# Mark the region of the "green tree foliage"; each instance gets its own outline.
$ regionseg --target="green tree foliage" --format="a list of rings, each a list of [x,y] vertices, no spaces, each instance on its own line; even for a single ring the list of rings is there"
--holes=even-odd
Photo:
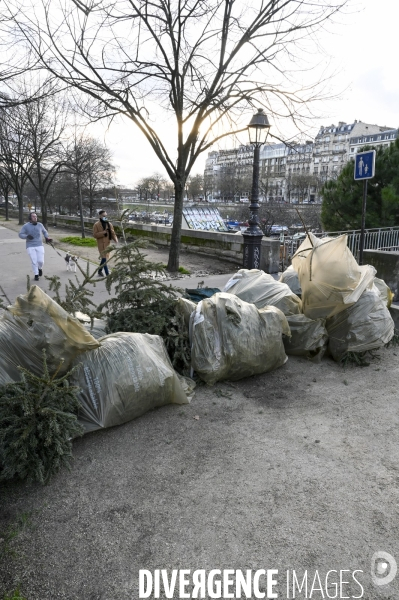
[[[399,138],[385,149],[379,147],[376,152],[376,176],[368,182],[367,209],[366,214],[366,228],[373,228],[399,225]],[[321,191],[323,199],[322,210],[322,220],[324,228],[331,231],[337,230],[356,229],[361,227],[362,202],[363,198],[363,183],[354,181],[354,162],[350,161],[343,169],[337,179],[326,182]],[[361,150],[368,150],[373,147],[367,146]]]
[[[187,373],[190,365],[190,352],[188,336],[183,317],[177,310],[177,304],[178,290],[161,282],[160,277],[166,274],[165,266],[159,263],[149,262],[140,250],[141,241],[137,240],[114,250],[112,270],[106,280],[106,286],[109,293],[113,289],[115,296],[106,301],[98,307],[98,311],[105,311],[107,318],[107,332],[111,333],[120,331],[146,333],[162,336],[173,365],[176,370],[182,373]]]
[[[68,379],[73,371],[68,372],[62,378],[57,378],[57,372],[50,376],[47,366],[45,352],[43,358],[43,375],[38,377],[20,366],[22,380],[0,387],[0,464],[2,468],[0,479],[10,479],[16,477],[21,479],[34,480],[44,484],[65,465],[69,469],[72,456],[72,438],[82,434],[84,428],[77,422],[77,414],[80,406],[77,396],[78,388],[69,386]]]

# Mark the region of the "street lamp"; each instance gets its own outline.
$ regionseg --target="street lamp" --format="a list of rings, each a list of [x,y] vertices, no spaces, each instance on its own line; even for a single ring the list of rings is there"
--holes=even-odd
[[[266,143],[270,127],[268,117],[264,114],[263,109],[258,109],[257,113],[253,115],[248,127],[250,143],[254,146],[253,171],[250,211],[249,226],[243,233],[244,241],[243,266],[246,269],[259,269],[260,265],[261,247],[261,242],[263,233],[259,225],[259,215],[258,217],[259,205],[258,201],[259,193],[259,177],[260,147]]]

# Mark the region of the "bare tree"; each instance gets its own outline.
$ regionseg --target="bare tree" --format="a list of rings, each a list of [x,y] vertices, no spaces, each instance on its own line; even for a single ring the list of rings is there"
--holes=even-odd
[[[112,162],[112,155],[110,150],[104,145],[94,138],[89,137],[80,140],[80,144],[85,146],[82,153],[85,157],[83,168],[81,175],[81,183],[84,205],[86,197],[89,210],[89,216],[92,218],[96,203],[100,197],[101,190],[108,185],[111,185],[114,180],[115,172],[115,168]]]
[[[23,107],[19,106],[15,106],[7,108],[0,108],[0,166],[2,175],[6,180],[17,196],[19,213],[19,224],[23,224],[23,193],[24,187],[28,179],[28,175],[33,169],[33,165],[31,157],[28,150],[29,144],[29,139],[22,125],[23,121],[21,113]]]
[[[62,149],[62,137],[66,129],[67,110],[66,105],[57,97],[51,94],[43,95],[40,99],[28,103],[20,109],[22,124],[26,132],[28,139],[27,151],[30,155],[32,168],[27,171],[27,177],[39,196],[41,211],[41,219],[44,225],[47,226],[47,215],[50,208],[49,203],[50,189],[57,174],[64,163],[64,157]]]
[[[303,203],[305,199],[308,199],[310,195],[310,191],[313,187],[317,185],[317,180],[315,176],[310,174],[303,173],[301,174],[293,174],[291,177],[291,190],[296,196],[299,203]]]
[[[84,179],[87,173],[88,166],[90,159],[90,144],[83,133],[78,134],[76,127],[72,138],[65,148],[65,167],[68,172],[74,176],[76,187],[78,208],[79,212],[82,238],[85,238],[85,233],[83,209],[83,194],[82,187]]]
[[[174,217],[168,269],[174,271],[178,269],[183,203],[186,181],[199,155],[209,149],[218,139],[245,130],[239,120],[256,106],[264,107],[268,113],[299,119],[307,101],[315,97],[315,90],[298,85],[299,91],[290,79],[286,64],[294,53],[296,69],[302,39],[308,44],[316,30],[342,8],[347,0],[263,0],[251,3],[235,0],[121,0],[107,1],[73,0],[74,6],[61,0],[41,0],[40,10],[35,2],[35,11],[27,10],[27,0],[9,0],[6,8],[23,40],[45,68],[68,85],[78,89],[93,99],[93,105],[86,108],[94,118],[122,114],[131,119],[144,135],[174,184],[175,192]],[[175,136],[162,139],[156,128],[156,112],[162,109],[174,126]]]
[[[204,183],[204,178],[202,174],[197,174],[192,176],[190,175],[187,179],[187,185],[188,197],[190,197],[194,200],[200,198],[198,197],[203,197]]]
[[[151,200],[156,200],[160,198],[161,193],[167,185],[167,181],[162,175],[158,173],[154,173],[153,175],[143,178],[138,182],[137,186],[146,200],[147,200],[148,196]]]
[[[9,196],[12,189],[12,187],[9,180],[3,173],[0,166],[0,191],[5,201],[5,220],[8,221],[9,219]]]

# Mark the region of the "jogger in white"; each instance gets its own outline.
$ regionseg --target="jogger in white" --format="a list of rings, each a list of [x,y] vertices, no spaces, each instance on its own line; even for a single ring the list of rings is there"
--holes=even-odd
[[[35,247],[31,247],[27,248],[27,252],[31,260],[32,269],[35,276],[39,274],[39,269],[42,270],[44,262],[44,246],[39,246]]]
[[[30,213],[28,222],[22,228],[19,233],[19,237],[26,240],[26,248],[30,258],[35,281],[39,281],[39,277],[43,275],[44,251],[42,236],[46,238],[46,243],[53,241],[48,235],[48,232],[41,223],[38,223],[36,213]]]

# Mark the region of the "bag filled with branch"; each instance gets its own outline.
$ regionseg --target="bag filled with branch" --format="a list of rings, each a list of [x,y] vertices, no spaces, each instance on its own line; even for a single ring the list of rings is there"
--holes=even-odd
[[[295,270],[291,264],[281,275],[279,281],[287,285],[294,294],[301,298],[302,294],[302,290],[299,281],[298,273]]]
[[[20,380],[21,376],[18,366],[22,366],[37,375],[41,375],[43,366],[42,351],[46,351],[48,369],[51,374],[57,369],[60,374],[65,373],[73,359],[82,352],[95,348],[101,345],[94,338],[76,318],[70,315],[48,296],[37,286],[32,286],[27,294],[18,296],[14,304],[8,308],[0,320],[0,346],[8,351],[0,353],[0,384],[7,383]]]
[[[282,339],[283,333],[289,336],[290,332],[286,317],[280,310],[271,306],[258,310],[255,305],[242,301],[235,295],[222,292],[200,302],[190,319],[190,335],[192,347],[191,359],[193,368],[200,378],[210,384],[226,379],[235,380],[273,370],[284,364],[287,360]]]
[[[264,271],[255,269],[251,270],[241,269],[228,281],[223,290],[225,292],[235,295],[246,302],[254,304],[259,309],[268,306],[274,306],[278,308],[286,315],[298,314],[302,312],[302,305],[301,301],[291,290],[286,284],[275,280],[271,275],[265,273]]]
[[[371,290],[365,290],[357,302],[326,321],[326,326],[329,337],[329,349],[335,361],[341,361],[348,352],[359,353],[379,348],[389,342],[394,334],[394,322],[384,301],[377,293]]]
[[[371,265],[359,266],[357,262],[347,245],[347,236],[343,235],[336,238],[325,238],[319,239],[310,232],[293,257],[292,264],[298,274],[302,292],[302,303],[303,313],[311,319],[332,317],[356,302],[366,289],[371,289],[376,271]]]
[[[289,355],[303,356],[315,362],[319,362],[322,358],[327,348],[328,340],[328,336],[324,319],[319,319],[313,320],[308,318],[302,314],[288,316],[287,319],[291,334],[290,337],[284,336],[283,340],[286,353]]]
[[[85,353],[74,362],[77,367],[70,382],[81,389],[78,396],[81,406],[79,420],[84,427],[86,432],[123,424],[144,414],[151,409],[169,404],[187,404],[189,401],[178,376],[174,370],[161,337],[147,334],[118,332],[101,338],[101,346],[93,351]]]

